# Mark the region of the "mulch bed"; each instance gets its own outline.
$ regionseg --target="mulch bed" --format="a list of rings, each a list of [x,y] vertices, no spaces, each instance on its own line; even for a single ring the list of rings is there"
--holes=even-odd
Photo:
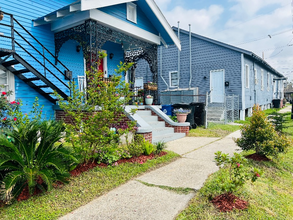
[[[118,160],[116,165],[118,165],[124,163],[137,163],[142,164],[149,160],[166,155],[168,153],[163,151],[161,153],[157,155],[153,154],[153,153],[147,156],[146,155],[142,155],[137,157],[133,157],[128,159],[122,159]],[[95,160],[94,162],[90,162],[81,164],[78,165],[74,170],[70,171],[70,175],[74,177],[78,176],[82,173],[94,168],[94,167],[98,166],[102,168],[104,168],[108,166],[107,164],[103,163],[98,164]],[[31,197],[29,193],[28,186],[26,186],[18,197],[17,200],[18,201],[26,200]],[[63,185],[63,183],[58,181],[53,184],[54,189],[55,188],[61,188]],[[33,194],[33,195],[37,195],[43,192],[40,189],[36,188]],[[40,184],[44,183],[43,182],[43,180],[39,177],[40,178],[36,181]],[[0,199],[0,207],[5,205],[4,204]]]
[[[247,209],[249,203],[243,200],[230,193],[225,193],[227,194],[222,194],[216,197],[211,201],[220,211],[221,212],[228,212],[233,210],[234,209],[242,210]]]
[[[152,154],[148,155],[141,155],[137,157],[134,157],[126,159],[121,159],[117,161],[117,165],[124,163],[138,163],[142,164],[149,160],[166,155],[168,153],[163,151],[158,155]],[[98,166],[102,168],[109,166],[107,164],[103,163],[98,164],[95,160],[94,162],[90,162],[81,164],[76,167],[75,169],[70,172],[71,176],[77,176],[84,172],[85,172],[97,166]]]
[[[250,159],[257,161],[270,161],[272,160],[268,158],[264,155],[262,155],[255,153],[253,154],[252,154],[245,156],[245,158]]]

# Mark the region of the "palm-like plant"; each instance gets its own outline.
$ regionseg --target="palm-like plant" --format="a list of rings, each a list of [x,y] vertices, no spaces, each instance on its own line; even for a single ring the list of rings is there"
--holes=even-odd
[[[17,198],[24,188],[27,185],[31,196],[35,189],[38,186],[42,191],[51,189],[53,181],[58,181],[65,182],[69,176],[68,168],[69,168],[68,164],[77,161],[72,152],[64,147],[62,144],[56,144],[62,137],[63,126],[60,122],[52,121],[45,121],[41,122],[34,121],[14,127],[8,134],[12,139],[11,143],[4,134],[0,134],[0,172],[5,170],[2,182],[5,186],[4,200],[8,193],[10,191],[13,198]]]

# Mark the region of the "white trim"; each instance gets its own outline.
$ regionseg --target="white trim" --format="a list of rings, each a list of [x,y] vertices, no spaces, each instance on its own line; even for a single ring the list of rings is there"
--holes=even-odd
[[[14,101],[15,99],[15,78],[14,74],[9,71],[5,69],[1,69],[0,67],[0,72],[5,73],[6,73],[6,84],[4,86],[6,87],[5,91],[12,91],[12,93],[9,97],[9,101]],[[2,89],[3,88],[0,88],[0,92]]]
[[[80,11],[81,9],[81,4],[77,4],[73,5],[70,5],[69,8],[70,13],[71,12]]]
[[[242,90],[242,110],[240,119],[243,120],[245,120],[245,68],[244,59],[244,55],[242,52],[241,57],[241,74]]]
[[[245,64],[245,87],[248,88],[249,88],[250,84],[249,82],[250,80],[250,72],[249,65],[247,64]]]
[[[140,28],[128,23],[108,14],[96,9],[92,9],[94,10],[90,10],[90,18],[95,20],[99,23],[117,30],[124,33],[128,34],[145,41],[159,45],[160,45],[160,38],[159,36],[144,30]]]
[[[103,59],[103,67],[104,77],[107,78],[108,76],[108,68],[107,64],[108,56],[105,56]],[[107,51],[105,50],[103,50],[101,51],[107,54]]]
[[[261,89],[263,92],[264,88],[264,71],[265,70],[261,69]]]
[[[130,2],[126,4],[126,6],[127,20],[128,20],[134,23],[137,23],[137,5],[131,2]],[[133,12],[134,13],[133,18],[132,20],[131,16],[132,17],[130,13],[131,12]],[[132,9],[134,10],[131,10]]]
[[[176,35],[166,19],[159,8],[158,7],[154,1],[155,0],[145,0],[146,2],[154,13],[160,22],[163,26],[166,31],[173,41],[177,48],[181,51],[181,46],[180,41]]]
[[[267,72],[267,91],[271,90],[270,89],[270,82],[269,77],[270,79],[270,74],[271,73]]]
[[[174,71],[169,71],[169,88],[175,88],[179,87],[179,78],[178,71],[176,70]],[[177,86],[173,86],[172,83],[172,76],[171,78],[172,73],[177,73]]]
[[[81,9],[82,11],[89,10],[96,8],[106,7],[109,6],[125,3],[129,2],[138,1],[136,0],[81,0]]]

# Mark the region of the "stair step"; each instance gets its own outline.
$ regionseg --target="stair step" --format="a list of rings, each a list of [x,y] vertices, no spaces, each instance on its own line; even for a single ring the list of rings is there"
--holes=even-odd
[[[29,70],[27,69],[21,69],[23,70],[18,70],[13,72],[13,74],[18,75],[29,72]]]
[[[143,117],[146,116],[151,116],[151,111],[147,110],[138,110],[136,113],[141,116]]]
[[[24,82],[29,82],[37,80],[41,80],[37,77],[35,77],[31,78],[23,79]]]
[[[161,121],[146,121],[151,127],[156,128],[164,128],[165,126],[165,122]]]
[[[169,134],[153,137],[152,142],[152,143],[156,144],[155,143],[161,142],[164,141],[162,142],[167,142],[171,141],[185,137],[185,133],[172,133],[174,134]]]
[[[3,66],[6,67],[18,64],[21,63],[19,61],[14,59],[15,60],[12,60],[2,63]]]
[[[153,121],[157,122],[158,120],[158,116],[151,115],[149,116],[143,116],[143,118],[144,118],[146,122],[155,122]]]
[[[152,137],[154,138],[158,136],[170,134],[170,135],[174,134],[174,128],[168,127],[164,127],[166,128],[153,128],[152,133],[153,131],[153,133]]]
[[[35,87],[42,88],[48,88],[50,86],[46,85],[40,85]]]

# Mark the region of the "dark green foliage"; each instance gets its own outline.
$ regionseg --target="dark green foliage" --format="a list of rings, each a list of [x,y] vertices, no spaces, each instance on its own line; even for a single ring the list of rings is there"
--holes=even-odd
[[[276,131],[280,133],[283,133],[283,129],[288,128],[288,126],[286,126],[286,123],[288,123],[286,119],[286,117],[290,114],[292,113],[281,113],[275,112],[273,113],[268,117],[271,121]]]
[[[21,124],[13,127],[14,128],[7,134],[12,137],[13,141],[11,143],[4,134],[0,134],[0,170],[1,172],[5,171],[3,181],[5,189],[2,195],[6,201],[12,198],[16,198],[20,194],[24,187],[28,186],[30,194],[34,193],[34,188],[38,187],[43,191],[52,189],[52,183],[55,181],[68,182],[66,180],[69,176],[68,170],[70,165],[77,161],[72,155],[70,151],[64,148],[62,144],[54,144],[62,138],[62,133],[64,129],[63,125],[59,122],[53,121],[45,121],[41,122],[37,121],[33,121],[25,124]]]
[[[257,178],[261,176],[261,171],[255,168],[253,169],[255,170],[249,170],[247,164],[247,159],[242,156],[242,155],[236,153],[235,152],[233,157],[231,157],[227,154],[225,154],[220,151],[219,151],[215,153],[215,157],[216,165],[220,168],[226,168],[228,173],[228,175],[226,175],[225,171],[220,177],[218,182],[217,183],[217,187],[220,187],[221,191],[227,193],[232,193],[236,191],[242,187],[245,184],[246,180],[252,179],[251,180],[252,182],[256,181]]]
[[[253,112],[250,122],[250,124],[243,125],[241,128],[241,133],[242,131],[241,137],[236,140],[237,145],[244,150],[255,150],[257,154],[276,156],[280,153],[285,152],[291,143],[288,138],[283,135],[279,134],[275,130],[272,124],[268,120],[265,115],[263,111],[261,111],[259,106],[255,106]]]
[[[156,149],[154,153],[156,154],[160,154],[163,150],[164,149],[166,148],[166,143],[162,141],[159,141],[161,142],[156,143]]]
[[[144,141],[144,137],[141,135],[135,135],[134,139],[128,146],[128,150],[131,156],[139,156],[144,153],[143,143]]]

